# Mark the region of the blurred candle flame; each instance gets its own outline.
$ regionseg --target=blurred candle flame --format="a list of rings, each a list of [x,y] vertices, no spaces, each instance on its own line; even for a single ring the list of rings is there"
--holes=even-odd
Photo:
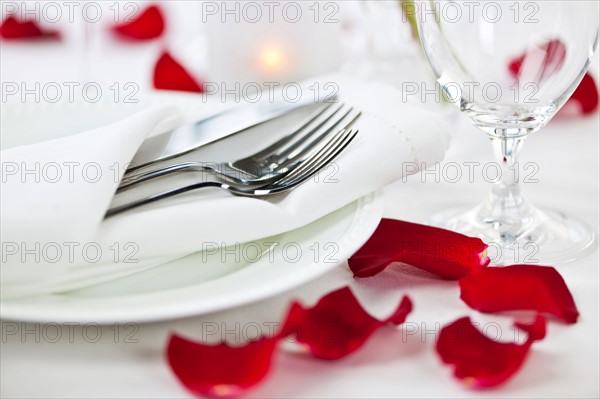
[[[267,47],[261,51],[260,55],[259,62],[263,70],[269,73],[275,73],[280,72],[285,69],[285,59],[284,52],[280,48],[274,47]]]

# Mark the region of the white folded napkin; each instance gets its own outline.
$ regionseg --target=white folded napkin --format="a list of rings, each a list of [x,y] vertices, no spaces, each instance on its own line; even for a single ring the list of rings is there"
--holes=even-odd
[[[360,130],[359,135],[325,172],[289,193],[263,199],[237,197],[216,189],[203,189],[103,220],[127,164],[145,138],[166,130],[181,122],[181,111],[185,120],[193,120],[203,113],[196,108],[178,110],[168,106],[154,106],[116,123],[79,134],[17,147],[2,151],[1,229],[2,236],[1,294],[3,299],[67,291],[122,277],[201,250],[206,242],[231,245],[274,235],[303,226],[417,169],[441,160],[448,145],[449,137],[444,126],[437,117],[428,111],[403,104],[400,93],[391,88],[336,75],[316,80],[322,89],[326,83],[333,83],[341,100],[361,110],[363,115],[354,126]],[[207,146],[188,156],[203,161],[224,161],[250,154],[272,141],[275,124],[268,123],[259,128]],[[193,173],[149,185],[148,190],[164,190],[166,182],[176,185],[194,178]],[[35,172],[23,175],[24,171],[37,169],[41,179],[35,182]],[[53,171],[59,170],[63,175],[59,179]],[[302,94],[314,96],[314,90]]]

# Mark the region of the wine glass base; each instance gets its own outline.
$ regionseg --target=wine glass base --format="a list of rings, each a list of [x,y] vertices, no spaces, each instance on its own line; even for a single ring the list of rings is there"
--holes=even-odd
[[[487,221],[481,216],[480,207],[473,209],[452,209],[434,215],[430,221],[431,225],[443,228],[481,239],[489,245],[488,255],[493,265],[528,264],[553,265],[576,261],[586,256],[595,249],[597,242],[597,237],[593,230],[580,220],[557,211],[533,208],[528,223],[521,225],[516,232],[509,234],[502,232],[502,225],[497,221]]]

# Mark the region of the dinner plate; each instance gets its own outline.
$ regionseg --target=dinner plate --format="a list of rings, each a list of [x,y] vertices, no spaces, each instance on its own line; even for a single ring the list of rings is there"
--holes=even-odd
[[[273,296],[316,278],[336,267],[345,267],[345,260],[366,242],[379,223],[383,213],[383,193],[379,191],[365,196],[332,213],[301,228],[272,237],[228,247],[212,244],[204,250],[174,261],[125,277],[71,292],[1,301],[0,315],[3,319],[44,322],[77,322],[81,323],[148,322],[204,314],[237,306]],[[172,103],[184,108],[201,106],[208,113],[219,105],[193,95],[169,92],[154,92],[146,96],[143,102],[124,105],[110,102],[41,104],[10,104],[2,107],[2,149],[71,134],[115,121],[153,103]]]
[[[1,317],[5,319],[46,322],[112,323],[117,322],[147,322],[202,314],[233,307],[270,297],[318,277],[336,267],[345,267],[345,260],[367,240],[377,226],[383,211],[382,192],[377,192],[366,196],[304,227],[280,235],[227,248],[212,248],[134,275],[87,288],[58,295],[45,295],[24,299],[1,301]]]

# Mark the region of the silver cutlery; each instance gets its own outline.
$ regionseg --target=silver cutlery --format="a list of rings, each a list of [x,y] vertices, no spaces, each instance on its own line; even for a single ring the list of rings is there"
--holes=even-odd
[[[168,133],[153,137],[144,141],[136,153],[128,170],[133,170],[187,153],[199,147],[258,125],[294,110],[315,103],[314,99],[309,96],[305,96],[297,102],[293,103],[288,101],[266,102],[245,105],[236,107],[198,121],[194,123],[181,126]],[[324,100],[328,102],[334,102],[335,98]]]
[[[205,181],[192,184],[134,201],[108,210],[105,217],[109,217],[139,207],[194,190],[211,187],[223,189],[235,195],[257,197],[271,195],[292,190],[311,177],[325,166],[343,151],[352,141],[356,136],[359,130],[342,129],[329,138],[324,144],[314,150],[292,171],[269,183],[243,186],[234,186],[222,181]]]
[[[218,163],[192,162],[184,162],[172,164],[151,171],[134,171],[125,175],[121,182],[118,192],[140,183],[159,177],[181,172],[208,172],[229,182],[240,185],[265,184],[295,169],[324,138],[333,131],[350,127],[355,120],[360,116],[360,112],[344,104],[333,106],[329,104],[325,104],[290,133],[267,147],[247,157],[234,161]]]

